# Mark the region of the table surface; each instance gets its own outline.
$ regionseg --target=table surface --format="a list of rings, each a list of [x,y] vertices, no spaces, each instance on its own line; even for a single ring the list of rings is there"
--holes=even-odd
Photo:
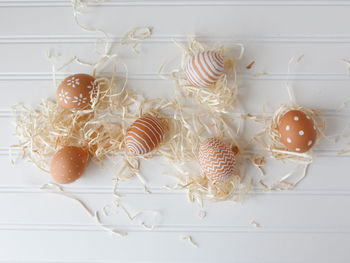
[[[142,171],[153,194],[145,195],[137,179],[121,184],[120,189],[125,204],[130,210],[153,209],[161,212],[161,220],[153,231],[148,231],[139,226],[139,222],[129,221],[121,211],[107,219],[109,223],[129,233],[125,238],[113,236],[102,229],[83,210],[78,204],[61,196],[48,194],[38,190],[38,186],[49,181],[48,176],[27,162],[19,161],[13,166],[8,160],[8,146],[17,141],[12,135],[14,128],[10,105],[19,102],[34,106],[43,98],[55,98],[55,88],[52,81],[51,66],[45,51],[50,50],[60,54],[59,63],[75,55],[87,61],[94,61],[93,51],[96,40],[103,37],[99,34],[84,32],[74,24],[70,0],[0,0],[0,90],[0,159],[1,167],[0,192],[0,262],[264,262],[349,262],[350,226],[350,196],[349,155],[337,156],[337,152],[350,140],[343,139],[339,144],[323,141],[314,150],[317,156],[306,178],[294,190],[262,193],[254,190],[243,204],[205,202],[207,217],[200,220],[197,207],[187,201],[185,193],[177,190],[167,191],[160,186],[177,182],[163,174],[169,168],[157,159],[142,163]],[[239,97],[247,112],[261,113],[263,103],[272,111],[282,103],[288,103],[288,96],[284,87],[286,78],[290,78],[298,104],[321,110],[327,122],[327,134],[340,133],[350,121],[350,111],[346,108],[339,112],[335,111],[350,95],[350,82],[342,59],[350,59],[350,1],[304,0],[295,1],[251,0],[195,0],[187,1],[165,0],[144,0],[136,1],[113,0],[91,5],[79,18],[82,24],[106,30],[113,36],[114,49],[130,69],[128,87],[150,97],[171,97],[174,87],[172,82],[160,79],[156,72],[167,58],[179,58],[181,54],[171,39],[185,41],[187,34],[197,35],[203,42],[218,43],[242,42],[247,51],[238,66]],[[75,183],[66,187],[66,191],[80,197],[93,211],[112,201],[113,171],[92,164],[85,176]],[[126,31],[135,26],[153,26],[153,36],[139,45],[140,54],[135,54],[129,46],[119,46],[120,39]],[[268,177],[279,176],[292,167],[279,163],[266,167]],[[58,80],[73,72],[89,72],[88,68],[74,64],[58,75]],[[291,75],[287,70],[288,60],[304,55],[302,62],[291,65]],[[180,238],[189,234],[200,247],[196,248]],[[244,69],[253,59],[256,63],[250,71]],[[250,223],[252,219],[261,226],[255,229]],[[267,72],[263,77],[253,77],[258,72]],[[257,170],[251,169],[247,173],[257,174]]]

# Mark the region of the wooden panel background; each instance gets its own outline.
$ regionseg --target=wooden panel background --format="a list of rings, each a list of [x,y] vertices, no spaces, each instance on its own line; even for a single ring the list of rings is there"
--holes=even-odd
[[[49,180],[40,170],[20,160],[14,167],[8,159],[8,146],[16,141],[12,134],[14,128],[10,105],[19,102],[34,106],[44,97],[54,98],[55,90],[52,80],[51,67],[45,55],[47,49],[61,53],[61,62],[75,55],[87,61],[94,61],[92,51],[96,41],[102,35],[83,32],[74,24],[70,2],[65,0],[0,0],[0,139],[0,262],[231,262],[349,262],[350,226],[350,196],[349,155],[335,156],[345,142],[334,143],[324,141],[314,149],[318,156],[311,167],[307,178],[293,191],[264,193],[256,184],[244,204],[220,203],[206,203],[207,217],[202,220],[197,216],[198,208],[187,202],[185,194],[178,190],[166,191],[160,187],[176,181],[164,175],[169,169],[160,159],[142,163],[142,172],[149,180],[149,187],[153,194],[145,195],[139,182],[135,180],[123,184],[119,190],[124,194],[125,204],[133,210],[152,209],[161,211],[161,220],[153,231],[146,231],[135,222],[131,222],[120,212],[108,219],[108,223],[130,233],[126,238],[115,237],[102,230],[77,204],[60,196],[44,194],[37,187]],[[247,112],[260,114],[264,103],[270,111],[289,99],[283,84],[290,78],[298,103],[323,110],[328,125],[327,134],[335,134],[344,129],[350,120],[350,112],[347,108],[340,112],[335,111],[350,95],[350,82],[342,59],[350,59],[350,1],[304,0],[295,1],[249,0],[245,1],[231,0],[222,1],[206,0],[179,1],[173,0],[157,0],[128,1],[111,0],[101,4],[94,3],[80,19],[82,24],[104,29],[112,35],[114,50],[128,66],[130,80],[128,87],[148,96],[171,97],[173,88],[172,82],[160,79],[156,72],[166,59],[179,57],[180,52],[171,39],[185,41],[187,34],[197,35],[203,42],[218,43],[243,42],[247,50],[239,66],[240,99]],[[99,209],[111,200],[113,169],[103,169],[92,164],[85,177],[65,189],[83,200],[93,209]],[[136,54],[128,47],[118,45],[123,34],[133,26],[153,26],[153,36],[140,45],[141,54]],[[280,175],[282,171],[287,171],[291,166],[274,163],[268,168],[268,176]],[[57,76],[60,80],[69,73],[89,70],[81,66],[72,65]],[[191,235],[200,246],[196,249],[180,239],[181,235]],[[304,60],[291,66],[292,75],[287,73],[288,59],[302,55]],[[253,59],[256,63],[250,72],[243,69]],[[254,219],[262,226],[256,229],[248,223]],[[256,79],[253,75],[260,72],[269,73]],[[253,134],[257,127],[246,127]],[[258,173],[253,168],[248,173]]]

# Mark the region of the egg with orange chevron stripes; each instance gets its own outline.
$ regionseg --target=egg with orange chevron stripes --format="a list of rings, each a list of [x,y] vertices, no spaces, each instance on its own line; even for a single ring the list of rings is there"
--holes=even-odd
[[[223,73],[224,71],[224,60],[222,56],[218,52],[212,51],[206,51],[198,54],[192,57],[185,68],[185,74],[187,79],[192,85],[196,87],[203,88],[209,87],[216,83]]]
[[[236,173],[236,166],[235,153],[231,147],[219,139],[215,138],[209,138],[204,141],[200,146],[198,160],[202,171],[210,180],[214,181],[222,181],[229,178]]]
[[[148,153],[157,148],[164,138],[165,133],[166,129],[162,121],[153,115],[148,114],[138,119],[128,128],[125,139],[125,143],[126,147],[131,154],[136,155],[142,155]]]

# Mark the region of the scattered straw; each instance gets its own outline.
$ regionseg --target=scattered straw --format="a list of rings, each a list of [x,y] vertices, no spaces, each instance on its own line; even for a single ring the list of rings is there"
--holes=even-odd
[[[298,110],[303,112],[309,116],[314,120],[317,133],[316,145],[321,138],[327,138],[324,133],[325,127],[325,122],[320,111],[298,106],[294,104],[290,105],[282,105],[277,110],[272,117],[264,116],[264,130],[260,132],[254,137],[254,141],[264,148],[266,150],[262,153],[277,160],[286,161],[290,161],[298,164],[298,166],[292,171],[269,187],[260,180],[259,182],[266,191],[275,190],[289,190],[296,186],[306,175],[308,166],[313,162],[314,156],[311,150],[307,153],[299,153],[288,151],[284,145],[280,141],[280,134],[278,128],[280,121],[284,114],[291,110]],[[286,181],[290,176],[294,175],[298,167],[303,167],[301,176],[292,183]],[[254,165],[259,168],[259,165],[253,161]],[[263,171],[260,172],[264,175]]]
[[[320,111],[314,110],[308,108],[295,105],[281,105],[279,109],[275,112],[271,119],[270,118],[266,118],[267,133],[270,139],[271,143],[269,146],[265,145],[265,147],[271,154],[275,159],[282,160],[288,159],[297,162],[297,163],[308,164],[312,162],[313,158],[310,151],[307,153],[297,153],[288,151],[284,145],[280,141],[280,134],[278,129],[281,118],[289,111],[294,110],[298,110],[303,112],[307,115],[311,117],[314,121],[317,132],[317,140],[315,144],[316,145],[321,137],[325,137],[324,133],[325,129],[325,122]]]
[[[168,159],[175,169],[174,175],[180,180],[179,187],[187,190],[187,195],[189,201],[197,204],[199,208],[203,207],[203,198],[206,197],[215,201],[230,200],[236,201],[243,200],[244,195],[250,187],[250,183],[243,183],[239,171],[239,167],[242,161],[239,140],[240,120],[236,121],[227,113],[232,113],[234,109],[238,108],[239,104],[237,96],[238,90],[235,67],[235,63],[240,60],[243,55],[244,49],[243,45],[238,43],[233,44],[234,47],[238,46],[240,49],[240,54],[236,57],[231,57],[225,56],[227,50],[222,45],[216,48],[209,48],[194,39],[190,38],[187,45],[182,44],[175,41],[175,43],[182,51],[182,59],[180,68],[175,70],[171,71],[170,77],[161,76],[174,82],[176,87],[174,99],[169,106],[172,108],[172,114],[169,120],[169,131],[167,142],[159,151],[162,156]],[[200,173],[197,163],[198,151],[200,143],[209,137],[216,137],[226,142],[235,149],[237,161],[237,173],[233,175],[225,180],[219,182],[208,179],[205,175]],[[210,50],[215,51],[223,55],[225,63],[225,72],[216,84],[208,88],[198,88],[191,85],[187,80],[184,73],[184,69],[191,57],[205,50]],[[159,73],[164,70],[165,66],[163,64]]]
[[[175,43],[182,51],[182,59],[180,68],[172,71],[170,77],[175,83],[178,91],[181,97],[189,97],[198,102],[204,106],[208,107],[211,111],[219,113],[226,113],[233,110],[234,107],[237,100],[238,87],[236,77],[235,63],[240,60],[244,52],[244,46],[239,43],[233,43],[232,46],[238,46],[240,49],[240,53],[237,57],[233,58],[225,56],[225,49],[222,45],[216,48],[208,48],[193,38],[189,38],[188,44],[186,46],[175,41]],[[217,52],[224,57],[225,69],[224,73],[215,84],[208,88],[199,88],[191,85],[184,74],[186,66],[191,57],[199,53],[208,50]],[[164,69],[164,65],[160,68],[160,73]]]
[[[350,61],[345,59],[341,59],[342,62],[345,63],[346,67],[346,71],[348,76],[350,75]]]
[[[255,63],[255,61],[251,61],[253,62],[249,62],[251,63],[247,65],[246,68],[248,70],[252,68]]]
[[[350,150],[342,150],[337,153],[339,155],[343,155],[349,153],[350,153]]]
[[[180,239],[183,240],[187,241],[190,245],[197,248],[199,247],[197,243],[193,241],[193,240],[192,236],[188,235],[184,235],[186,236],[181,236]]]
[[[109,216],[115,213],[116,213],[117,209],[121,209],[128,218],[130,221],[134,221],[142,216],[147,215],[152,215],[153,221],[153,223],[149,225],[142,221],[139,224],[144,228],[148,230],[153,230],[160,215],[161,214],[157,211],[153,210],[143,210],[139,211],[133,215],[131,215],[131,214],[127,208],[122,204],[120,200],[115,200],[110,204],[106,205],[103,210],[105,215]]]
[[[139,45],[140,41],[144,40],[150,37],[152,33],[152,28],[150,27],[134,27],[125,34],[121,41],[121,45],[132,45],[132,47],[135,52],[135,53],[139,53],[139,50],[137,50],[137,46]]]
[[[199,218],[204,219],[206,216],[206,212],[201,210],[197,212],[199,213],[198,214]]]
[[[60,195],[64,196],[79,203],[90,216],[93,217],[94,215],[92,211],[86,206],[84,202],[79,199],[71,194],[65,192],[61,186],[55,183],[47,183],[40,186],[40,189],[45,191],[49,193]]]
[[[299,56],[296,60],[297,64],[298,63],[304,58],[304,54],[303,54]]]
[[[265,72],[260,72],[255,74],[252,76],[256,78],[261,77],[269,74]]]
[[[95,217],[97,221],[98,224],[105,230],[113,234],[113,235],[117,235],[123,237],[127,235],[127,233],[125,232],[123,232],[114,228],[112,228],[102,223],[100,216],[98,211],[95,212]]]
[[[251,220],[250,223],[250,225],[255,226],[253,227],[259,228],[260,226],[261,225],[254,220]]]

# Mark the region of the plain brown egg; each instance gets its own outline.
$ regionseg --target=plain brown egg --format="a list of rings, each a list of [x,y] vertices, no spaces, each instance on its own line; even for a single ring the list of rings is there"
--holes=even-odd
[[[95,78],[87,74],[76,74],[70,76],[63,80],[57,89],[56,94],[57,98],[57,102],[64,108],[69,109],[83,109],[91,104],[91,93],[93,93],[95,89]]]
[[[301,153],[306,152],[315,144],[317,136],[317,132],[315,124],[313,119],[308,115],[301,111],[297,110],[291,110],[281,117],[279,125],[280,141],[286,146],[289,151]]]
[[[59,150],[54,156],[51,161],[50,170],[52,177],[57,183],[64,184],[72,183],[73,182],[82,176],[86,168],[88,161],[88,156],[86,152],[81,148],[73,146],[66,146]]]

